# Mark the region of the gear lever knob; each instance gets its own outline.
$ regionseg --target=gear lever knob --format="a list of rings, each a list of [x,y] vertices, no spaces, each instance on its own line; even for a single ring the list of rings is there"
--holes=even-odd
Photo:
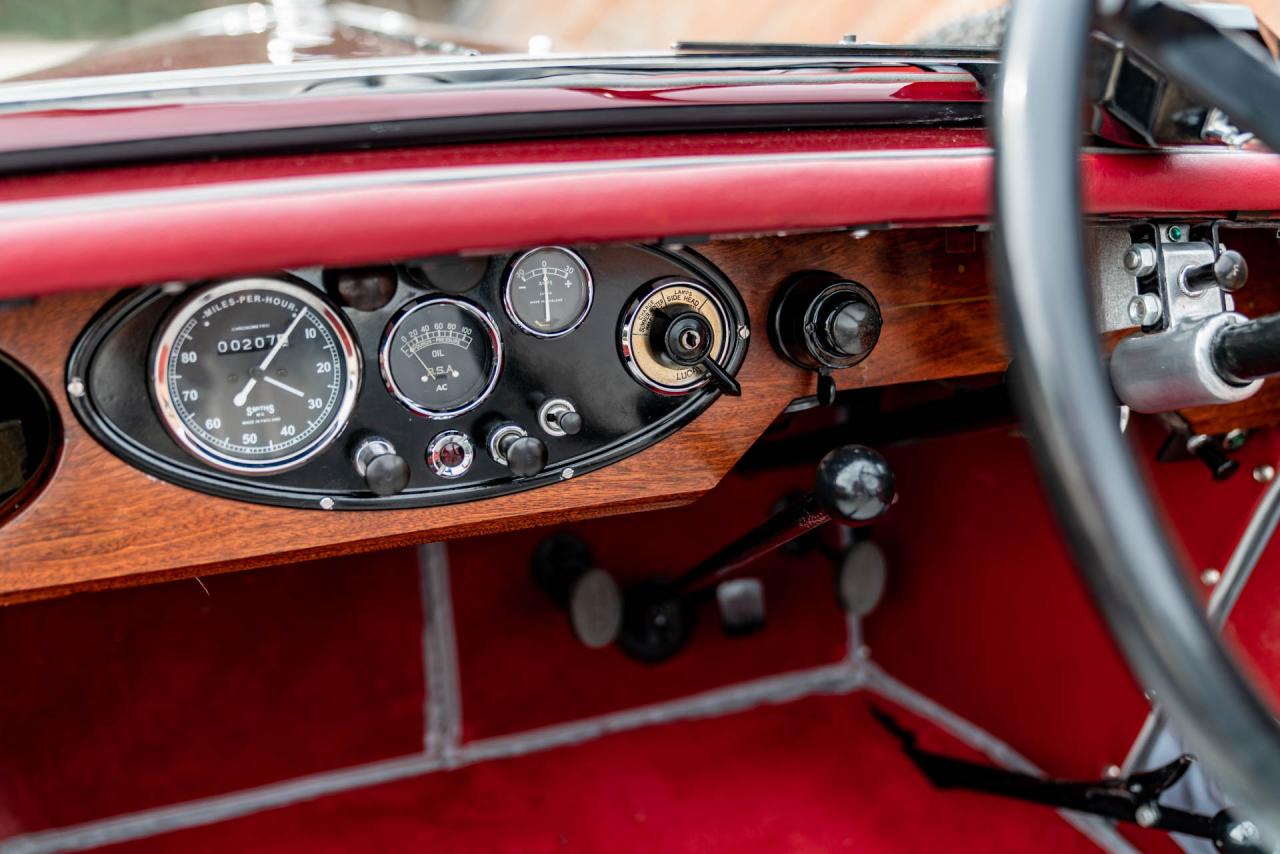
[[[844,525],[857,526],[872,522],[887,511],[896,498],[895,476],[884,456],[862,445],[847,445],[832,450],[820,462],[817,471],[814,494],[820,507],[835,521]]]

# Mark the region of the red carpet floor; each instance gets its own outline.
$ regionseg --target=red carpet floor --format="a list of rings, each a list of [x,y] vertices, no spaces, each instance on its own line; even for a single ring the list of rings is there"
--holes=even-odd
[[[933,790],[867,710],[874,703],[923,733],[922,745],[960,755],[971,755],[943,734],[885,702],[864,693],[843,697],[815,698],[714,719],[685,722],[630,732],[579,745],[397,782],[102,850],[120,852],[398,852],[656,852],[795,852],[874,851],[916,852],[1097,851],[1090,842],[1051,810],[963,792],[943,793]]]
[[[403,550],[222,576],[148,587],[0,608],[0,839],[418,752],[423,744],[422,614],[416,554]],[[1049,811],[974,796],[933,792],[867,715],[865,697],[815,699],[727,718],[639,731],[584,745],[376,787],[122,847],[143,850],[585,850],[834,850],[1066,850],[1088,844]],[[1050,520],[1022,439],[1005,430],[893,447],[902,500],[871,532],[890,559],[886,600],[863,628],[874,657],[889,673],[998,736],[1053,775],[1088,777],[1122,758],[1146,708],[1094,612]],[[845,627],[825,558],[773,555],[764,562],[769,628],[748,638],[726,639],[708,608],[686,653],[656,668],[628,660],[615,649],[586,650],[572,639],[565,619],[527,578],[528,553],[544,531],[450,543],[464,744],[834,661],[845,655]],[[689,508],[613,518],[573,527],[595,547],[599,563],[630,579],[674,572],[764,518],[780,495],[808,484],[809,472],[797,470],[739,476]],[[1248,469],[1275,456],[1273,438],[1263,436],[1243,451],[1244,471],[1228,484],[1214,485],[1196,461],[1156,467],[1156,479],[1196,566],[1222,566],[1261,487]],[[1280,546],[1272,544],[1250,584],[1231,629],[1273,687],[1280,683]],[[1166,840],[1147,837],[1145,850],[1165,850]]]

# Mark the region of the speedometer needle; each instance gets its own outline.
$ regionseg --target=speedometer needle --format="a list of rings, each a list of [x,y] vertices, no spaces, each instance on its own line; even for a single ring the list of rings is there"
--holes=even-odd
[[[264,359],[257,367],[257,373],[261,374],[265,371],[282,347],[286,345],[290,334],[299,322],[305,312],[305,308],[301,308],[295,315],[284,332],[276,338],[275,343]],[[247,400],[248,395],[257,382],[257,377],[251,375],[243,389],[233,398],[233,404],[238,407],[244,406]]]
[[[274,378],[275,377],[269,376],[264,376],[264,382],[275,386],[299,397],[305,396],[304,392]]]

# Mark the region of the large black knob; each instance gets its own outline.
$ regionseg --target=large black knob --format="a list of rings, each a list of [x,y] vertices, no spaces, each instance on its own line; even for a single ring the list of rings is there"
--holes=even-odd
[[[514,477],[531,477],[542,472],[548,460],[548,449],[540,439],[528,435],[524,429],[515,424],[505,423],[495,427],[490,431],[487,443],[490,455],[495,461],[508,467]]]
[[[526,436],[508,442],[504,450],[511,473],[517,477],[529,477],[539,474],[545,467],[548,457],[547,446],[539,439],[532,436]]]
[[[851,295],[848,299],[835,301],[832,308],[824,312],[826,317],[820,337],[826,348],[843,356],[861,359],[867,356],[878,341],[882,322],[878,309],[874,305],[859,297]]]
[[[851,526],[863,525],[875,520],[886,512],[895,500],[896,490],[894,473],[883,456],[871,449],[861,445],[846,445],[829,452],[819,463],[815,486],[815,496],[820,506],[834,521]]]
[[[867,357],[878,342],[883,322],[876,300],[865,287],[827,272],[811,271],[793,276],[782,286],[771,310],[770,334],[775,347],[785,358],[802,367],[818,371],[851,367]]]
[[[379,496],[390,496],[403,490],[409,482],[410,472],[407,461],[397,453],[394,447],[387,440],[379,438],[370,438],[361,442],[354,455],[354,464],[358,475],[364,479],[369,490]]]

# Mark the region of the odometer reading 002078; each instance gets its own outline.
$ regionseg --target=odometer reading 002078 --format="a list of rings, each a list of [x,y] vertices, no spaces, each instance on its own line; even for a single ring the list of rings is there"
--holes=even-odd
[[[152,377],[154,395],[169,433],[188,451],[213,466],[238,473],[267,474],[293,468],[321,451],[343,430],[353,408],[360,381],[360,356],[345,322],[320,294],[305,285],[273,279],[244,279],[216,285],[195,292],[180,305],[163,328],[154,351]]]

